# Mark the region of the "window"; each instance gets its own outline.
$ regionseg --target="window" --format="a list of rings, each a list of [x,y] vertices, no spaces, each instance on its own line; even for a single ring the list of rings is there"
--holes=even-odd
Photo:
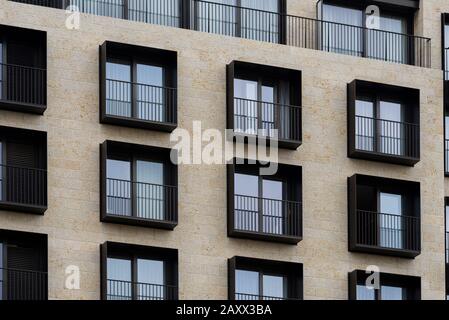
[[[355,80],[348,85],[348,110],[349,120],[348,124],[349,146],[349,157],[368,159],[408,165],[415,165],[419,160],[420,149],[419,132],[419,90],[373,83],[359,80]]]
[[[349,193],[349,235],[350,251],[357,252],[375,253],[403,257],[413,258],[420,254],[420,188],[419,183],[415,182],[368,176],[356,174],[348,179]]]
[[[201,1],[195,3],[194,10],[195,18],[195,29],[201,31],[226,35],[231,36],[238,36],[249,39],[279,43],[281,39],[280,38],[281,13],[279,0],[213,0],[205,2]]]
[[[177,102],[176,77],[177,54],[175,52],[110,42],[106,42],[100,47],[101,55],[102,80],[101,93],[102,97],[101,114],[101,122],[105,123],[158,130],[170,132],[176,128],[177,118],[176,106]]]
[[[302,232],[301,177],[301,167],[279,164],[277,173],[272,176],[262,176],[259,171],[261,167],[257,164],[250,164],[240,159],[234,159],[235,164],[228,167],[230,193],[228,193],[230,204],[229,208],[230,222],[229,236],[235,236],[278,241],[296,244],[300,241]]]
[[[161,248],[107,242],[101,246],[102,255],[104,260],[102,272],[105,278],[103,278],[103,299],[110,300],[170,300],[177,299],[177,250]]]
[[[104,212],[102,211],[102,221],[127,223],[172,229],[177,225],[177,172],[176,165],[172,164],[170,158],[171,149],[149,147],[116,142],[108,141],[102,144],[101,152],[104,165],[103,179],[105,194]]]
[[[297,263],[274,261],[241,257],[234,257],[228,261],[228,268],[230,280],[229,297],[232,300],[277,300],[302,299],[302,264]]]
[[[380,281],[379,288],[376,288],[376,284],[368,277],[374,275],[361,270],[356,270],[349,273],[349,300],[421,300],[421,280],[419,277],[399,275],[383,273],[379,273],[376,278]]]
[[[270,139],[278,138],[279,146],[296,150],[301,143],[301,92],[297,89],[301,87],[301,72],[292,70],[235,61],[227,66],[227,96],[228,128],[233,129],[236,136],[258,136]]]

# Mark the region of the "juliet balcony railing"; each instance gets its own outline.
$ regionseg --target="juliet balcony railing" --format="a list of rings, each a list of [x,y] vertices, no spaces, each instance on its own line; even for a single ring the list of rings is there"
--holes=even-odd
[[[0,165],[0,208],[5,206],[12,207],[16,206],[21,207],[37,208],[35,210],[45,210],[47,206],[47,171],[43,169],[21,167],[6,165]]]
[[[65,8],[69,5],[76,5],[81,12],[174,27],[180,27],[199,31],[299,47],[332,52],[398,63],[427,67],[431,67],[431,40],[423,37],[349,25],[255,9],[199,0],[70,0],[11,0],[13,1],[57,8]]]
[[[106,79],[106,108],[105,115],[109,116],[127,119],[132,119],[144,121],[158,122],[176,125],[176,89],[174,88],[156,86],[145,84],[137,83],[108,79]]]
[[[0,300],[47,300],[48,291],[47,282],[47,273],[45,272],[13,269],[0,268]]]
[[[106,196],[106,215],[114,217],[120,217],[124,218],[129,217],[141,220],[156,221],[170,223],[177,223],[177,188],[174,186],[164,185],[108,178],[106,182],[106,187],[107,191]]]
[[[355,116],[355,149],[358,150],[387,155],[388,156],[410,158],[415,159],[419,159],[420,154],[419,131],[419,125],[412,123],[393,121],[361,116]]]
[[[302,222],[302,206],[300,202],[262,198],[240,195],[234,195],[234,230],[238,232],[256,233],[261,235],[278,236],[284,236],[296,238],[300,238],[302,235],[301,220]]]
[[[445,170],[445,174],[448,175],[449,175],[449,139],[445,139]]]
[[[355,228],[357,245],[398,250],[415,251],[420,251],[420,219],[412,216],[398,215],[360,210],[357,210],[355,214]]]
[[[291,299],[282,297],[268,296],[254,294],[240,293],[235,293],[235,300],[245,300],[249,301],[254,300],[258,301],[265,300],[271,301],[284,300],[297,300],[295,299]]]
[[[234,132],[238,133],[256,135],[261,134],[268,138],[275,136],[273,130],[277,130],[278,140],[301,141],[301,107],[284,104],[267,102],[240,98],[234,98]]]
[[[446,247],[446,264],[449,264],[449,232],[447,232],[445,233]]]
[[[45,107],[47,102],[46,89],[46,69],[8,64],[0,63],[0,102],[14,103],[30,105],[38,107]]]
[[[174,286],[166,285],[143,283],[117,280],[107,279],[107,292],[106,299],[109,300],[177,300],[178,296],[178,288]]]
[[[445,60],[444,69],[444,80],[448,81],[449,79],[449,48],[445,48],[444,51],[444,62]]]

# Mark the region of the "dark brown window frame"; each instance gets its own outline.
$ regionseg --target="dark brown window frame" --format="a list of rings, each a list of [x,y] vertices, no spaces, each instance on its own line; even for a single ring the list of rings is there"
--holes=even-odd
[[[404,275],[400,275],[388,273],[379,273],[380,286],[385,285],[398,286],[403,288],[407,290],[407,296],[405,300],[421,300],[421,278],[419,277]],[[349,300],[357,300],[357,285],[363,284],[365,279],[373,273],[369,274],[362,270],[355,270],[348,273],[348,296]],[[381,294],[381,288],[379,289],[375,289],[375,300],[380,300]]]
[[[286,300],[303,300],[303,264],[301,263],[288,262],[238,256],[228,259],[228,300],[235,300],[235,296],[237,292],[235,292],[235,274],[236,270],[243,270],[259,272],[259,274],[267,274],[281,276],[285,277],[287,284],[287,295]]]
[[[248,173],[258,177],[259,181],[259,199],[261,199],[261,179],[264,177],[259,174],[259,169],[264,166],[257,162],[253,164],[249,163],[250,160],[246,159],[234,158],[231,162],[227,164],[227,211],[228,217],[227,225],[228,237],[275,242],[297,245],[302,239],[303,218],[302,207],[302,167],[300,166],[278,163],[278,173],[273,176],[267,176],[267,180],[277,180],[283,181],[284,185],[288,184],[287,190],[284,189],[283,202],[294,202],[299,206],[295,217],[288,216],[287,225],[283,225],[284,230],[287,226],[288,231],[281,233],[283,234],[266,233],[262,231],[248,231],[235,229],[235,197],[234,178],[236,173]],[[259,205],[259,211],[262,210],[261,205]],[[245,164],[239,164],[240,161]],[[259,215],[259,223],[261,219]]]
[[[289,88],[289,105],[281,104],[278,97],[276,98],[278,107],[283,106],[289,110],[296,119],[291,119],[290,124],[292,127],[293,133],[290,132],[291,139],[279,137],[278,145],[282,148],[296,150],[302,143],[302,71],[296,70],[241,61],[232,61],[227,67],[226,71],[227,85],[227,128],[233,130],[233,139],[239,136],[244,138],[247,142],[248,136],[259,137],[258,135],[254,135],[243,133],[234,132],[234,107],[235,103],[234,90],[234,79],[241,78],[256,79],[254,80],[273,83],[275,83],[278,87],[281,80],[287,84]],[[270,143],[271,139],[267,136],[266,141]]]
[[[100,123],[167,132],[171,132],[178,127],[177,110],[177,102],[178,98],[177,87],[177,52],[161,49],[140,46],[109,41],[105,41],[99,48],[100,59]],[[108,114],[106,111],[107,89],[106,64],[112,60],[128,61],[131,68],[131,84],[136,84],[135,80],[136,72],[135,67],[136,63],[141,63],[163,67],[164,90],[169,90],[168,95],[172,96],[164,107],[168,118],[164,121],[148,120],[138,118],[135,114],[137,108],[136,97],[136,88],[131,88],[131,102],[132,117],[127,117]]]
[[[152,259],[164,261],[164,266],[165,274],[164,285],[173,288],[171,299],[176,301],[178,298],[178,250],[176,249],[157,247],[132,244],[107,241],[100,245],[100,266],[101,270],[100,274],[101,280],[101,300],[107,300],[107,261],[108,257],[121,258],[127,259],[134,261],[132,271],[132,282],[135,283],[137,278],[135,265],[135,261],[139,258],[146,259]]]
[[[348,158],[360,159],[383,162],[402,165],[413,166],[420,161],[420,106],[420,91],[416,89],[384,84],[361,80],[356,79],[347,85],[347,129]],[[356,140],[356,100],[366,100],[367,96],[373,102],[376,108],[380,100],[385,101],[400,101],[406,110],[403,110],[405,118],[403,124],[414,128],[409,131],[411,143],[404,143],[404,147],[407,146],[407,151],[412,154],[411,156],[403,155],[398,155],[381,152],[376,149],[372,150],[367,150],[357,149]],[[379,141],[378,133],[375,129],[376,134],[374,138]],[[373,119],[379,119],[374,116]]]
[[[4,71],[0,79],[0,83],[6,81],[7,74],[13,75],[16,73],[21,74],[21,82],[25,81],[29,81],[29,86],[33,83],[37,83],[35,79],[40,79],[42,83],[42,87],[34,87],[34,92],[30,92],[24,93],[14,88],[14,94],[20,94],[18,100],[0,99],[0,109],[17,112],[30,113],[30,114],[43,115],[47,108],[47,32],[39,30],[25,28],[5,25],[0,25],[0,42],[5,41],[7,45],[0,54],[5,58],[8,54],[8,42],[19,43],[32,43],[36,50],[34,58],[33,66],[25,66],[13,64],[9,64],[8,59],[2,59],[3,65],[0,65],[0,71]],[[2,97],[7,94],[6,87],[0,86],[0,90],[2,90]],[[25,95],[27,100],[40,100],[35,102],[20,101]],[[5,66],[6,71],[2,69]],[[28,75],[29,79],[25,79]]]
[[[128,225],[172,230],[178,225],[178,165],[171,163],[170,154],[177,151],[166,148],[141,145],[107,140],[100,145],[100,221]],[[120,157],[121,158],[126,157],[134,162],[135,159],[145,159],[160,162],[164,164],[164,185],[173,186],[173,199],[167,201],[173,200],[173,203],[169,207],[173,210],[170,214],[170,220],[159,220],[140,218],[135,215],[135,192],[131,193],[132,211],[132,216],[118,216],[107,213],[107,206],[106,202],[107,194],[107,159]],[[134,164],[131,164],[132,173],[134,170]],[[165,204],[164,213],[167,208],[167,204]],[[134,181],[132,175],[130,181]]]
[[[348,178],[348,250],[351,252],[358,252],[409,258],[414,258],[421,253],[421,234],[420,183],[418,182],[379,177],[366,175],[356,174]],[[358,186],[368,186],[376,190],[377,194],[381,191],[396,193],[400,193],[403,197],[402,201],[407,209],[407,215],[402,215],[413,220],[411,228],[417,230],[418,235],[414,231],[406,230],[403,235],[403,240],[407,239],[415,249],[396,248],[382,247],[378,245],[371,245],[359,243],[357,235],[359,225],[356,217],[359,211],[366,211],[359,208],[358,199]],[[374,214],[379,215],[378,200],[376,197],[376,203],[372,204],[374,209],[370,209]],[[364,235],[370,243],[372,235]],[[414,233],[409,238],[407,236],[409,232]],[[378,234],[375,238],[378,242],[380,238]],[[378,225],[375,232],[379,233],[379,227]],[[363,229],[359,233],[363,234]]]

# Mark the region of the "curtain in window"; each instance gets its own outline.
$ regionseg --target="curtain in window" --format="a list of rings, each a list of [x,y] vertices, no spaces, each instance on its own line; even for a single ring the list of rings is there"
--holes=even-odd
[[[124,18],[124,0],[70,0],[70,6],[77,6],[80,12],[92,14],[117,18]]]
[[[280,181],[270,180],[264,179],[262,184],[263,198],[263,232],[273,234],[283,234],[283,228],[285,220],[283,206],[283,183]]]
[[[380,18],[380,30],[372,29],[367,29],[367,38],[366,42],[367,50],[367,56],[371,58],[390,61],[400,63],[407,63],[409,60],[408,53],[409,41],[413,41],[407,37],[407,22],[405,18],[388,15],[382,15]]]
[[[375,300],[375,291],[376,290],[367,288],[365,285],[357,285],[356,292],[356,299],[359,300]]]
[[[165,107],[166,93],[163,87],[163,68],[155,66],[140,64],[136,64],[137,76],[137,99],[137,117],[140,119],[163,122],[165,119],[166,112]]]
[[[261,127],[263,136],[272,137],[272,130],[276,129],[276,115],[277,109],[274,104],[275,100],[275,89],[273,86],[263,85],[261,87],[261,122],[262,126]]]
[[[403,300],[404,298],[404,289],[400,287],[388,286],[381,286],[381,300]]]
[[[284,284],[285,280],[283,277],[277,276],[263,275],[263,295],[265,300],[280,300],[284,299]]]
[[[259,231],[259,204],[258,186],[259,180],[258,176],[243,174],[235,174],[234,179],[235,200],[234,227],[236,230],[253,231]]]
[[[154,24],[176,27],[180,27],[180,0],[129,0],[128,5],[128,17],[130,20],[144,22]]]
[[[322,4],[322,12],[321,39],[322,50],[327,51],[350,55],[359,56],[363,56],[363,38],[364,29],[362,28],[363,24],[363,15],[361,10],[327,4]]]
[[[107,213],[110,214],[124,216],[132,216],[131,190],[132,187],[131,182],[131,166],[129,161],[124,161],[107,159],[107,181],[106,185],[107,201]]]
[[[375,130],[374,109],[374,105],[371,101],[356,100],[356,106],[355,111],[356,117],[355,121],[356,149],[370,151],[374,151],[374,144],[375,138],[374,134]]]
[[[242,8],[240,13],[241,19],[241,33],[242,37],[255,40],[277,43],[279,42],[279,24],[280,18],[279,13],[278,0],[241,0],[241,6]]]
[[[107,300],[132,300],[132,280],[131,261],[126,259],[107,258]]]
[[[402,206],[402,199],[401,195],[396,194],[384,193],[380,193],[380,246],[383,247],[390,248],[403,249],[403,229]]]
[[[278,132],[278,136],[280,139],[295,140],[299,139],[299,135],[294,132],[298,125],[294,120],[299,119],[299,108],[290,107],[290,90],[288,81],[281,80],[279,87],[279,118],[279,122],[277,126]]]
[[[144,161],[136,161],[136,169],[137,181],[136,185],[137,203],[137,216],[140,218],[158,220],[164,220],[165,216],[165,193],[163,169],[163,163]]]
[[[404,139],[403,141],[404,129],[402,123],[402,111],[401,104],[383,101],[380,101],[379,107],[380,131],[380,151],[383,153],[397,155],[404,155]]]
[[[259,300],[259,274],[258,272],[242,270],[235,270],[235,300]]]
[[[106,114],[110,115],[126,117],[132,117],[132,95],[131,72],[131,66],[128,64],[115,63],[111,62],[107,62],[106,67]]]
[[[137,259],[137,266],[138,300],[163,300],[166,295],[165,291],[166,289],[164,286],[164,261],[141,259]]]
[[[208,0],[207,2],[203,1],[194,1],[194,11],[196,15],[195,26],[196,30],[213,33],[231,36],[236,36],[237,22],[237,0]]]
[[[234,131],[237,132],[256,135],[258,128],[258,85],[257,81],[238,79],[234,79]]]

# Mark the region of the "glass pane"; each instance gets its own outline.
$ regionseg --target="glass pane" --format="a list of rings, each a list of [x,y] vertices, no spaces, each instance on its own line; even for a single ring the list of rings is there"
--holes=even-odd
[[[400,249],[403,248],[403,230],[402,207],[402,196],[397,194],[384,193],[380,193],[380,243],[381,247],[396,248]]]
[[[370,151],[374,151],[374,141],[375,143],[374,130],[375,125],[374,116],[374,107],[373,103],[369,101],[357,100],[356,103],[356,108],[355,112],[356,116],[356,149]]]
[[[279,42],[279,15],[278,0],[241,0],[241,6],[244,8],[251,8],[249,9],[241,9],[241,21],[242,27],[241,33],[244,38],[277,43]]]
[[[259,274],[258,272],[242,270],[235,270],[235,290],[236,294],[235,299],[238,300],[259,300]]]
[[[401,104],[383,101],[381,101],[379,106],[380,130],[380,151],[383,153],[398,155],[404,154],[403,145],[404,147],[403,138],[402,111]]]
[[[264,179],[263,182],[263,231],[266,233],[283,234],[284,217],[283,210],[283,182],[281,181],[270,180]]]
[[[258,104],[257,99],[258,83],[255,81],[239,79],[234,79],[234,131],[249,134],[257,134],[258,124]]]
[[[136,163],[136,172],[137,210],[137,216],[143,218],[147,219],[164,220],[165,194],[166,191],[164,185],[164,167],[163,163],[144,161],[138,160]]]
[[[358,300],[375,300],[375,291],[376,290],[367,288],[365,285],[357,285],[356,291],[357,299]]]
[[[107,300],[132,300],[132,288],[131,261],[126,259],[107,258]]]
[[[279,276],[273,276],[263,275],[263,292],[264,300],[280,300],[284,298],[284,278]]]
[[[381,286],[381,300],[402,300],[404,299],[403,295],[404,293],[404,289],[400,287],[386,286]]]
[[[445,64],[445,80],[448,80],[449,78],[449,36],[449,25],[445,25],[444,28],[444,44],[445,52],[444,50]]]
[[[155,260],[137,259],[137,271],[138,293],[138,300],[163,300],[165,296],[164,277],[164,262]]]
[[[163,87],[163,68],[161,67],[141,64],[137,64],[136,68],[137,70],[137,114],[138,118],[153,121],[163,122],[165,119],[165,107],[166,93]]]
[[[132,117],[132,99],[131,68],[130,64],[124,64],[108,62],[106,64],[106,114],[125,117]]]
[[[113,17],[118,18],[123,18],[124,6],[124,0],[70,0],[70,5],[78,7],[80,12],[93,14],[97,15]]]
[[[235,194],[235,207],[234,226],[236,230],[240,230],[255,231],[259,230],[259,209],[258,200],[259,202],[258,193],[258,176],[243,174],[235,174],[234,178],[235,180],[234,186]]]
[[[276,129],[275,124],[276,110],[276,106],[274,105],[275,101],[275,88],[272,86],[262,85],[261,90],[262,97],[261,98],[262,104],[261,102],[262,130],[262,135],[270,137],[273,135],[272,132],[273,129]]]
[[[237,10],[236,8],[237,0],[211,0],[207,1],[195,1],[196,17],[196,22],[195,29],[201,31],[231,36],[236,36],[237,20]]]
[[[449,116],[445,116],[445,172],[449,172]]]
[[[329,4],[323,4],[322,9],[322,20],[334,23],[328,23],[324,22],[322,25],[322,50],[357,56],[362,56],[363,52],[363,28],[359,28],[363,26],[363,15],[361,10],[346,7],[342,7]]]
[[[446,263],[449,263],[449,206],[446,206],[445,210],[446,212],[446,225],[445,232],[446,238],[445,236],[446,243],[446,247],[445,245],[446,251]]]
[[[107,212],[110,214],[126,216],[132,216],[131,197],[131,165],[129,161],[107,159],[107,170],[106,168],[107,176]]]
[[[180,6],[180,0],[128,0],[128,16],[129,20],[137,21],[168,26],[176,27],[180,27],[180,14],[179,10]]]

